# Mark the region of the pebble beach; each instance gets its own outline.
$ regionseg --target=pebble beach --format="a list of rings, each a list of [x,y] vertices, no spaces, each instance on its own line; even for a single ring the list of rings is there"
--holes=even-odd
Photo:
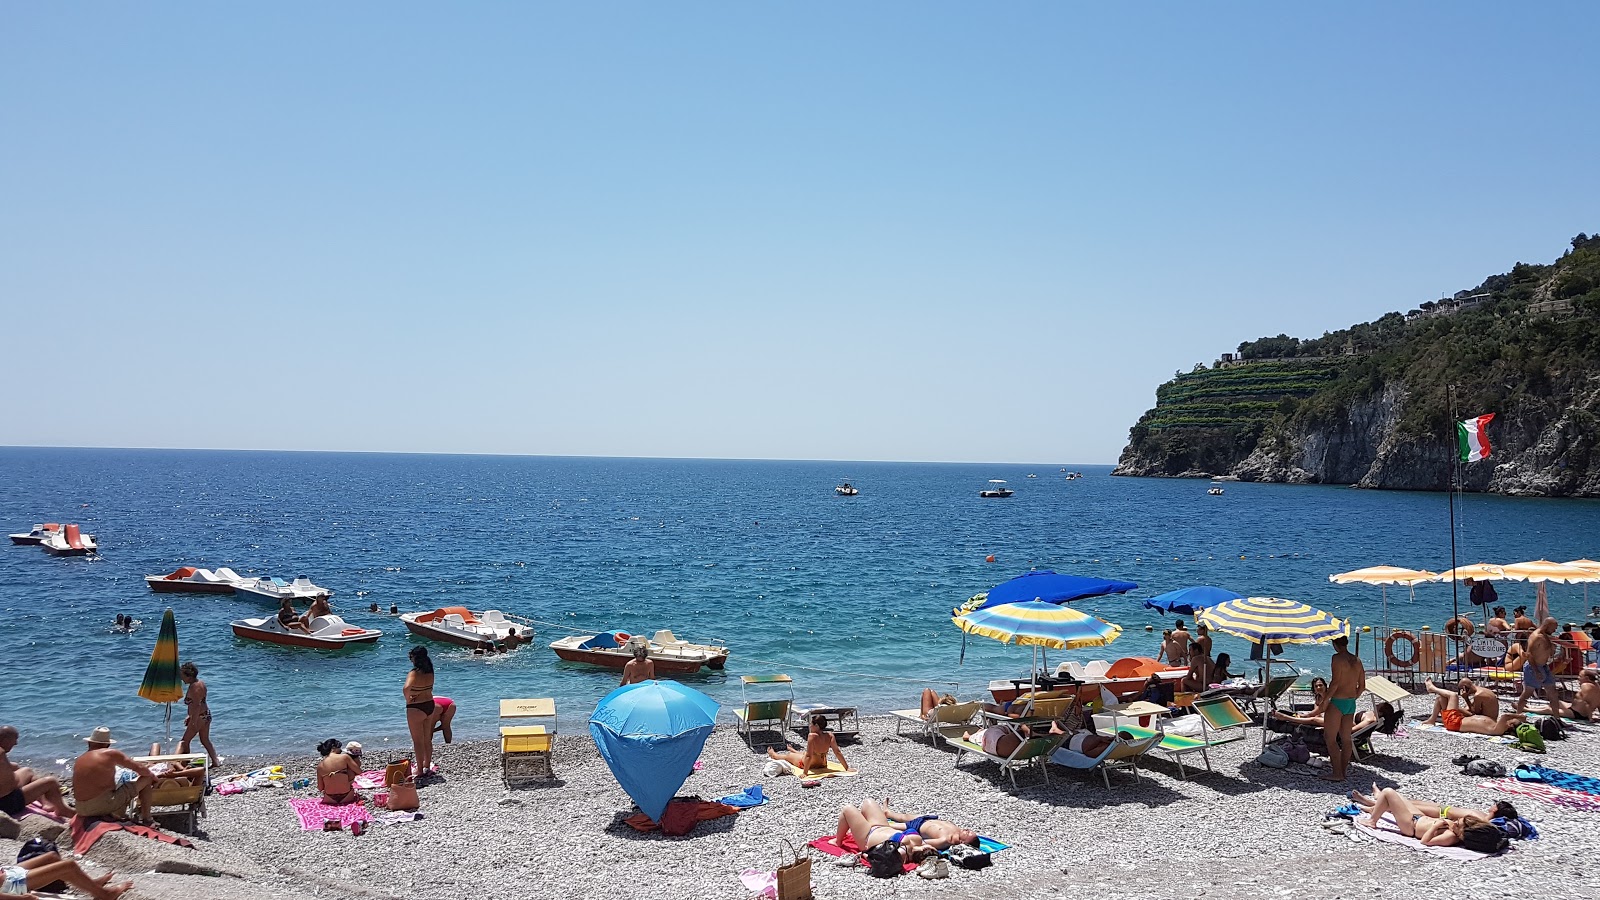
[[[1308,898],[1513,895],[1521,884],[1561,882],[1561,897],[1600,896],[1589,882],[1599,815],[1511,797],[1542,834],[1541,840],[1516,842],[1503,856],[1462,862],[1327,829],[1323,823],[1350,787],[1395,786],[1416,797],[1487,807],[1506,796],[1463,774],[1449,759],[1467,753],[1499,761],[1509,769],[1525,761],[1597,776],[1600,728],[1578,728],[1540,757],[1483,739],[1403,727],[1396,737],[1374,737],[1376,755],[1355,765],[1347,785],[1329,785],[1310,764],[1274,770],[1255,763],[1261,730],[1210,751],[1212,771],[1180,778],[1176,764],[1156,756],[1133,777],[1114,771],[1109,791],[1098,778],[1052,766],[1048,785],[1037,772],[1023,772],[1015,790],[993,765],[968,756],[956,768],[954,751],[896,731],[893,717],[867,717],[858,740],[843,747],[858,776],[829,778],[808,789],[792,776],[763,777],[765,758],[729,726],[711,733],[694,774],[678,793],[712,799],[761,783],[769,803],[700,824],[685,838],[637,832],[623,821],[638,811],[607,769],[586,732],[557,737],[553,780],[510,791],[501,782],[497,745],[481,741],[442,746],[436,757],[442,776],[422,782],[420,821],[373,826],[364,834],[302,831],[286,802],[312,789],[274,788],[211,798],[192,851],[114,834],[89,853],[91,869],[110,863],[135,882],[131,898],[410,898],[414,900],[550,897],[750,898],[739,872],[775,869],[793,844],[812,859],[816,897],[1083,898],[1173,897]],[[805,842],[833,832],[840,805],[885,797],[895,809],[937,813],[1010,845],[983,871],[953,869],[948,879],[876,879],[805,847]],[[229,761],[229,771],[272,762],[284,765],[290,780],[312,773],[313,755]],[[368,763],[404,757],[394,745],[374,741]],[[1413,697],[1408,711],[1426,712],[1424,699]]]

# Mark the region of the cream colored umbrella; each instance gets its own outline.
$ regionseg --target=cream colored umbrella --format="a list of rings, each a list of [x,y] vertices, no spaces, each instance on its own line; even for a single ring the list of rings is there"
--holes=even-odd
[[[1584,558],[1576,560],[1568,561],[1563,565],[1586,569],[1596,574],[1600,574],[1600,561]],[[1588,584],[1584,583],[1584,600],[1586,606],[1589,603],[1588,596]]]
[[[1442,581],[1452,581],[1469,579],[1490,581],[1505,580],[1506,576],[1501,566],[1481,562],[1471,565],[1458,567],[1439,574],[1435,580]]]
[[[1437,580],[1439,576],[1427,570],[1415,570],[1386,565],[1380,565],[1328,576],[1330,581],[1337,584],[1363,584],[1380,586],[1382,596],[1385,630],[1388,630],[1386,587],[1392,584],[1404,584],[1410,588],[1414,599],[1415,584]]]
[[[1541,623],[1549,616],[1546,582],[1569,583],[1592,583],[1600,580],[1600,574],[1584,568],[1542,560],[1505,565],[1502,570],[1506,577],[1513,580],[1533,582],[1536,586],[1535,621]]]

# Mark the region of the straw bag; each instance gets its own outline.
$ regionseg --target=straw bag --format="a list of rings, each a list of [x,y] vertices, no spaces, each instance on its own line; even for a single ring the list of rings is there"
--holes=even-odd
[[[776,900],[815,900],[811,888],[811,860],[799,856],[792,843],[785,839],[791,858],[791,862],[779,866],[776,871],[777,887]]]
[[[409,761],[402,761],[388,766],[385,771],[385,783],[387,790],[383,806],[392,811],[416,810],[420,804],[415,783],[411,778],[411,766]]]

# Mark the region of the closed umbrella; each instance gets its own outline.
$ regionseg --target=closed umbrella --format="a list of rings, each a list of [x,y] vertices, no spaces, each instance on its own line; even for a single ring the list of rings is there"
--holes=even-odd
[[[1034,647],[1034,670],[1036,674],[1039,648],[1073,649],[1108,645],[1121,634],[1121,627],[1071,608],[1041,601],[1027,601],[988,607],[954,617],[951,621],[964,632],[991,638],[1006,643]]]
[[[600,701],[590,719],[590,733],[614,777],[645,814],[659,823],[669,802],[688,777],[712,729],[719,706],[711,697],[677,682],[651,680],[617,688]]]
[[[1329,580],[1337,584],[1350,584],[1355,583],[1380,586],[1383,606],[1384,628],[1388,630],[1386,587],[1392,584],[1404,584],[1411,588],[1414,596],[1415,584],[1436,580],[1438,576],[1426,570],[1416,570],[1386,565],[1380,565],[1328,576]]]
[[[171,705],[183,698],[184,691],[179,675],[179,655],[177,630],[173,610],[169,607],[164,613],[157,639],[141,685],[138,690],[138,695],[153,702],[166,705],[167,741],[171,740]]]

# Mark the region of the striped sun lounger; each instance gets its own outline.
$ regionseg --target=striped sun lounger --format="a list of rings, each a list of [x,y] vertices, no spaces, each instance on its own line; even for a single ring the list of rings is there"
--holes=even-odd
[[[1183,756],[1197,752],[1201,754],[1207,772],[1212,771],[1207,751],[1211,747],[1230,742],[1243,736],[1242,730],[1232,735],[1206,740],[1168,733],[1163,734],[1160,742],[1152,751],[1165,754],[1179,766],[1181,778],[1186,779],[1187,775],[1183,760]],[[1136,740],[1149,737],[1157,733],[1153,729],[1130,726],[1119,726],[1118,731],[1128,733]]]

